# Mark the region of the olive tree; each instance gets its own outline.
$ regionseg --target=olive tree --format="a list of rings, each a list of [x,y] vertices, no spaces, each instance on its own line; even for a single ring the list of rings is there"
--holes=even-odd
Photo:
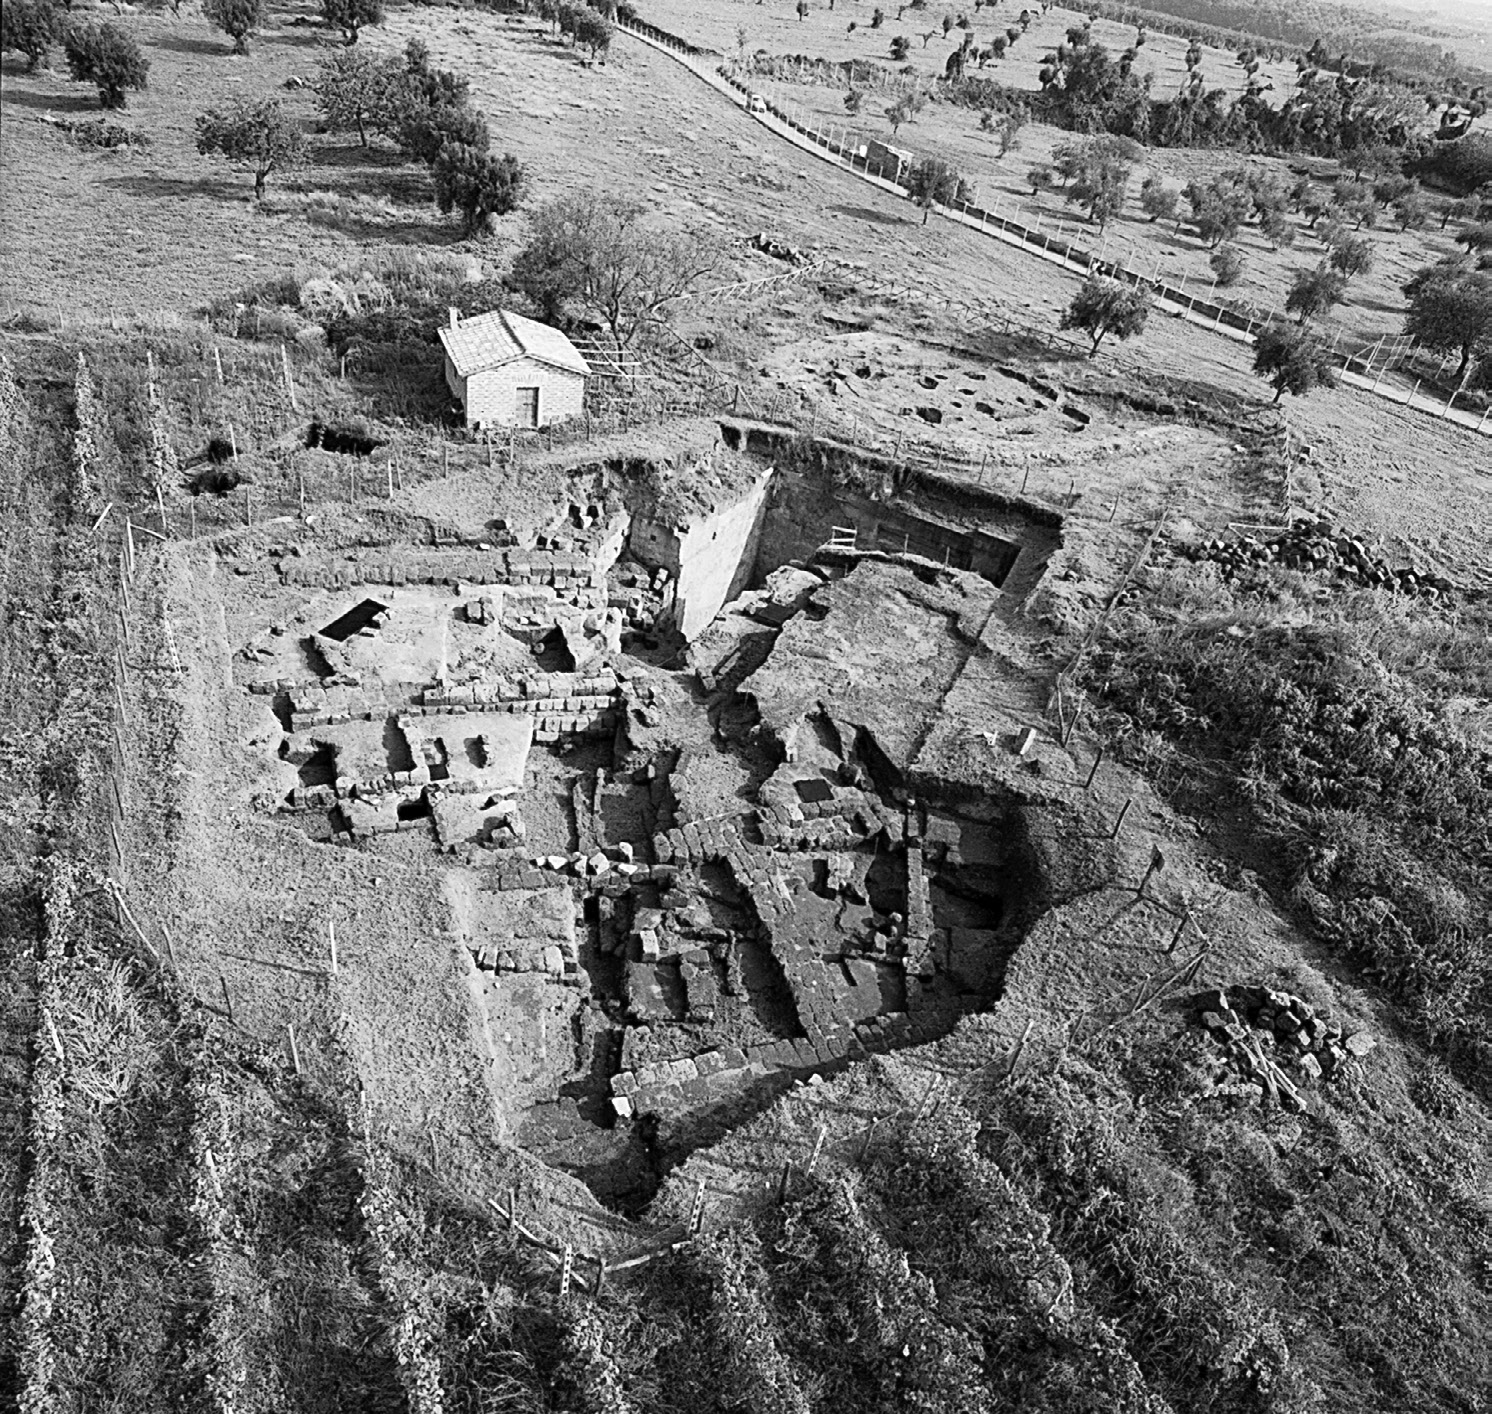
[[[547,203],[533,215],[530,238],[517,255],[511,273],[511,282],[537,304],[549,320],[558,321],[568,308],[604,323],[618,349],[628,347],[646,326],[660,321],[664,307],[717,267],[722,256],[719,244],[705,233],[652,220],[644,204],[623,198],[580,189]]]
[[[907,189],[914,203],[924,210],[924,226],[936,205],[948,206],[960,197],[965,185],[958,172],[941,159],[925,158],[910,167],[906,181]]]
[[[1150,306],[1149,299],[1145,292],[1118,281],[1096,276],[1087,279],[1062,317],[1059,328],[1081,330],[1093,340],[1090,357],[1096,354],[1103,339],[1109,334],[1123,341],[1142,332],[1147,322]]]
[[[322,0],[322,16],[327,25],[342,31],[345,43],[349,46],[356,44],[362,27],[380,25],[384,19],[383,0]]]
[[[1310,270],[1297,272],[1286,297],[1285,310],[1299,314],[1301,324],[1331,309],[1345,297],[1346,277],[1322,265]]]
[[[1154,176],[1145,179],[1140,192],[1140,204],[1144,212],[1149,216],[1151,223],[1175,218],[1180,194],[1176,189],[1166,187]]]
[[[21,53],[27,58],[27,71],[34,71],[46,60],[51,48],[61,38],[62,28],[59,10],[52,0],[9,0],[0,10],[0,49]]]
[[[197,118],[197,149],[203,155],[219,155],[231,162],[249,164],[255,172],[255,200],[262,200],[268,176],[273,172],[291,170],[304,164],[306,154],[306,139],[299,123],[289,116],[278,98],[256,101],[240,100],[226,110],[209,110]]]
[[[319,74],[315,84],[318,105],[332,130],[356,130],[362,146],[368,146],[368,129],[376,125],[384,114],[401,76],[401,65],[396,57],[378,58],[364,51],[341,47],[330,50],[318,61]]]
[[[245,56],[249,51],[248,42],[250,35],[262,25],[265,15],[265,0],[202,0],[202,13],[209,23],[227,34],[234,41],[233,53]]]
[[[1483,360],[1492,354],[1492,271],[1478,269],[1469,259],[1452,257],[1421,269],[1402,287],[1411,301],[1404,332],[1431,350],[1460,355],[1455,377],[1458,385],[1465,379],[1473,360]]]
[[[126,105],[126,90],[145,90],[149,66],[134,38],[118,26],[107,22],[97,26],[77,25],[66,32],[64,48],[70,72],[75,79],[94,83],[98,88],[101,106],[107,109],[123,109]]]
[[[1330,357],[1325,347],[1313,333],[1299,326],[1276,322],[1266,326],[1255,338],[1254,372],[1269,381],[1275,390],[1274,402],[1278,403],[1286,391],[1295,396],[1303,396],[1319,386],[1334,387],[1335,380]]]

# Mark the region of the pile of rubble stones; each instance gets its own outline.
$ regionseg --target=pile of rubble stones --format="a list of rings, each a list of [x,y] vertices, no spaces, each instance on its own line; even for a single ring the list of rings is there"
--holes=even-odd
[[[1252,1099],[1267,1095],[1287,1103],[1293,1096],[1292,1076],[1317,1081],[1338,1076],[1349,1064],[1367,1055],[1376,1044],[1374,1038],[1363,1032],[1346,1034],[1341,1024],[1328,1019],[1300,996],[1263,986],[1233,985],[1224,990],[1212,989],[1195,998],[1202,1023],[1221,1044],[1246,1079],[1238,1093],[1251,1092]]]
[[[1300,520],[1279,536],[1263,539],[1248,535],[1235,540],[1215,538],[1179,550],[1182,555],[1193,562],[1209,561],[1219,565],[1226,579],[1255,566],[1273,563],[1300,570],[1329,573],[1366,587],[1380,587],[1402,593],[1433,597],[1457,593],[1457,585],[1442,576],[1392,566],[1372,555],[1361,540],[1336,531],[1324,520]]]

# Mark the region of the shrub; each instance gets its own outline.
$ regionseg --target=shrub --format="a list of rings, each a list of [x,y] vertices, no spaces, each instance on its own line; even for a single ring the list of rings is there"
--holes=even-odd
[[[234,40],[233,53],[247,55],[249,36],[262,25],[265,15],[265,0],[202,0],[202,13],[209,23],[230,36]]]
[[[98,88],[101,105],[107,109],[121,109],[126,107],[126,90],[142,91],[146,88],[149,65],[132,36],[118,26],[107,22],[97,26],[80,24],[68,30],[64,44],[69,69],[76,80],[94,83]]]
[[[52,0],[9,0],[0,10],[0,49],[18,52],[26,56],[28,71],[34,71],[46,60],[51,48],[61,38],[62,28],[60,13]]]
[[[521,199],[527,184],[526,172],[514,156],[507,154],[500,158],[476,149],[449,144],[441,150],[433,167],[436,202],[442,212],[459,211],[463,217],[465,234],[474,235],[484,227],[489,217],[510,213]]]
[[[1236,284],[1243,274],[1244,262],[1242,255],[1233,244],[1224,244],[1214,251],[1209,260],[1209,264],[1215,275],[1217,284],[1225,288]]]
[[[1409,1092],[1412,1100],[1424,1113],[1447,1119],[1459,1119],[1462,1108],[1461,1094],[1450,1072],[1434,1059],[1428,1059],[1417,1068],[1410,1081]]]
[[[909,41],[905,35],[898,35],[892,39],[890,46],[890,57],[895,61],[900,62],[905,60],[908,56],[910,47]]]
[[[421,41],[412,40],[406,45],[404,69],[396,77],[374,120],[374,128],[392,138],[411,157],[433,164],[443,147],[449,143],[484,151],[491,145],[485,119],[469,105],[469,82],[450,71],[435,69],[430,65],[428,49]]]
[[[356,44],[362,27],[380,25],[384,19],[383,0],[322,0],[321,12],[327,25],[341,31],[348,46]]]

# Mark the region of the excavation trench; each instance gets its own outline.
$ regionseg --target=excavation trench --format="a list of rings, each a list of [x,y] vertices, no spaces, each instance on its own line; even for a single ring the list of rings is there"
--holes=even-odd
[[[316,591],[256,649],[284,734],[271,793],[314,839],[362,850],[405,852],[426,841],[450,877],[497,1101],[509,1136],[625,1212],[641,1210],[669,1168],[759,1110],[796,1081],[941,1035],[1000,997],[1006,965],[1046,894],[1015,802],[908,801],[907,772],[916,738],[880,720],[814,705],[815,634],[853,657],[856,638],[879,639],[894,667],[905,641],[940,653],[934,676],[888,688],[892,718],[935,710],[968,659],[970,635],[999,603],[1027,592],[1061,537],[1053,514],[905,480],[897,469],[836,448],[738,428],[731,491],[683,507],[649,491],[650,469],[632,462],[585,469],[592,492],[534,544],[341,555],[332,573],[298,560],[291,572]],[[875,619],[892,603],[907,619]]]

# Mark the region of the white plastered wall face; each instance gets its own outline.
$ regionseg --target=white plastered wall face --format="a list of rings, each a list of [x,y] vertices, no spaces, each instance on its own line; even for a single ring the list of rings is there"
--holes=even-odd
[[[519,389],[538,388],[537,425],[542,427],[581,415],[585,382],[581,375],[527,359],[516,359],[497,368],[474,373],[466,379],[465,409],[468,425],[507,427],[517,425],[529,425],[526,417],[520,418]]]

